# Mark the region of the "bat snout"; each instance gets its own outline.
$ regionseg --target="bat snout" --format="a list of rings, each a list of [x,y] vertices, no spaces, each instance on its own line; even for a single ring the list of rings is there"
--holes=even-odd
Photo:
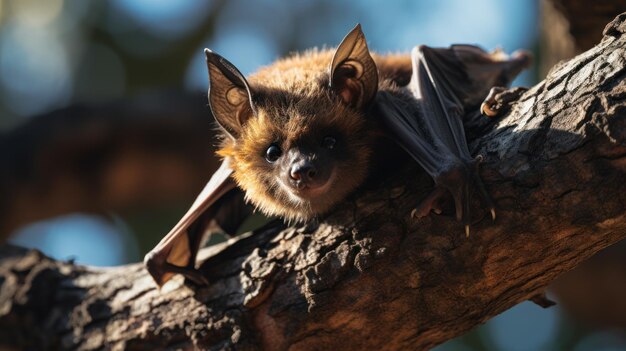
[[[289,174],[292,180],[304,182],[310,182],[314,180],[317,175],[317,170],[315,166],[310,162],[306,162],[302,163],[299,163],[292,166]]]
[[[312,161],[308,160],[301,160],[292,164],[289,169],[288,176],[290,185],[300,193],[321,188],[327,183],[329,178],[325,171]]]

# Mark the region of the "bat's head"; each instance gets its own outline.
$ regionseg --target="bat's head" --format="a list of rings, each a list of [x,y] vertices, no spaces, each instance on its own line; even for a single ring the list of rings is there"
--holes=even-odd
[[[364,181],[368,171],[372,132],[364,113],[373,100],[378,86],[377,68],[368,50],[361,28],[357,26],[346,37],[335,51],[315,51],[276,62],[251,76],[249,82],[229,61],[206,49],[210,86],[208,95],[211,110],[224,135],[224,142],[218,154],[232,159],[233,176],[246,194],[247,199],[267,214],[281,216],[291,220],[306,220],[325,212],[344,198]]]

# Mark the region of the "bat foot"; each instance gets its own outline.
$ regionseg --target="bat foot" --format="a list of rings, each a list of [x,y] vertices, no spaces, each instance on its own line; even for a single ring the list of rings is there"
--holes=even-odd
[[[447,193],[451,193],[455,206],[456,218],[463,223],[466,237],[469,237],[471,220],[470,212],[472,193],[477,191],[486,208],[490,213],[492,220],[495,221],[496,215],[495,207],[480,178],[478,172],[479,165],[483,159],[479,154],[474,160],[467,162],[459,162],[453,165],[435,177],[436,188],[411,212],[412,217],[419,218],[427,216],[430,212],[441,213],[441,208],[440,204],[443,198]]]
[[[510,110],[511,106],[520,98],[523,93],[527,91],[527,88],[522,87],[518,87],[511,89],[507,89],[503,87],[492,87],[487,96],[480,106],[480,111],[482,114],[492,118],[505,113]]]
[[[159,287],[164,285],[169,280],[173,274],[179,274],[199,285],[204,286],[209,284],[208,280],[201,272],[194,268],[178,266],[170,263],[165,260],[162,255],[154,252],[149,252],[144,259],[144,265]]]
[[[411,211],[411,217],[417,219],[422,218],[427,216],[431,211],[437,214],[442,214],[441,204],[441,200],[445,193],[445,189],[440,187],[436,187],[426,198],[422,200],[418,206]]]

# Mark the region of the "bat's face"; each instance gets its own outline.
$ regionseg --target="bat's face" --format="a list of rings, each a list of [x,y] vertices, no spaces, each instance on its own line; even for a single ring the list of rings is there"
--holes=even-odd
[[[305,220],[327,211],[362,183],[366,176],[372,142],[364,112],[375,96],[378,83],[377,70],[368,50],[362,33],[358,25],[334,52],[328,51],[314,52],[280,61],[250,76],[250,84],[238,70],[222,57],[206,50],[210,81],[209,102],[214,116],[226,135],[224,145],[218,154],[232,159],[233,175],[240,187],[245,190],[247,199],[267,214],[298,220]]]
[[[240,187],[246,191],[247,199],[267,214],[281,216],[288,219],[305,220],[327,211],[362,183],[367,174],[369,157],[371,153],[370,130],[366,125],[366,119],[356,110],[348,107],[328,94],[320,94],[316,98],[287,97],[288,93],[274,90],[272,95],[257,99],[257,114],[248,119],[237,139],[227,142],[220,154],[232,158],[233,175]]]

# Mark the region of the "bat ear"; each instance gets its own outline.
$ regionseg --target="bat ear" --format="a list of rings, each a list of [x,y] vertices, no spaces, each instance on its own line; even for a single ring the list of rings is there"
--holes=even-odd
[[[369,52],[364,34],[359,23],[343,40],[336,50],[330,65],[330,85],[332,90],[347,104],[357,108],[361,108],[367,105],[374,97],[377,91],[378,85],[378,75],[377,68],[374,61]]]
[[[248,84],[241,72],[232,64],[224,58],[208,49],[205,49],[209,80],[208,98],[211,111],[218,124],[233,138],[239,137],[243,126],[250,117],[256,113],[251,98],[251,92]]]

